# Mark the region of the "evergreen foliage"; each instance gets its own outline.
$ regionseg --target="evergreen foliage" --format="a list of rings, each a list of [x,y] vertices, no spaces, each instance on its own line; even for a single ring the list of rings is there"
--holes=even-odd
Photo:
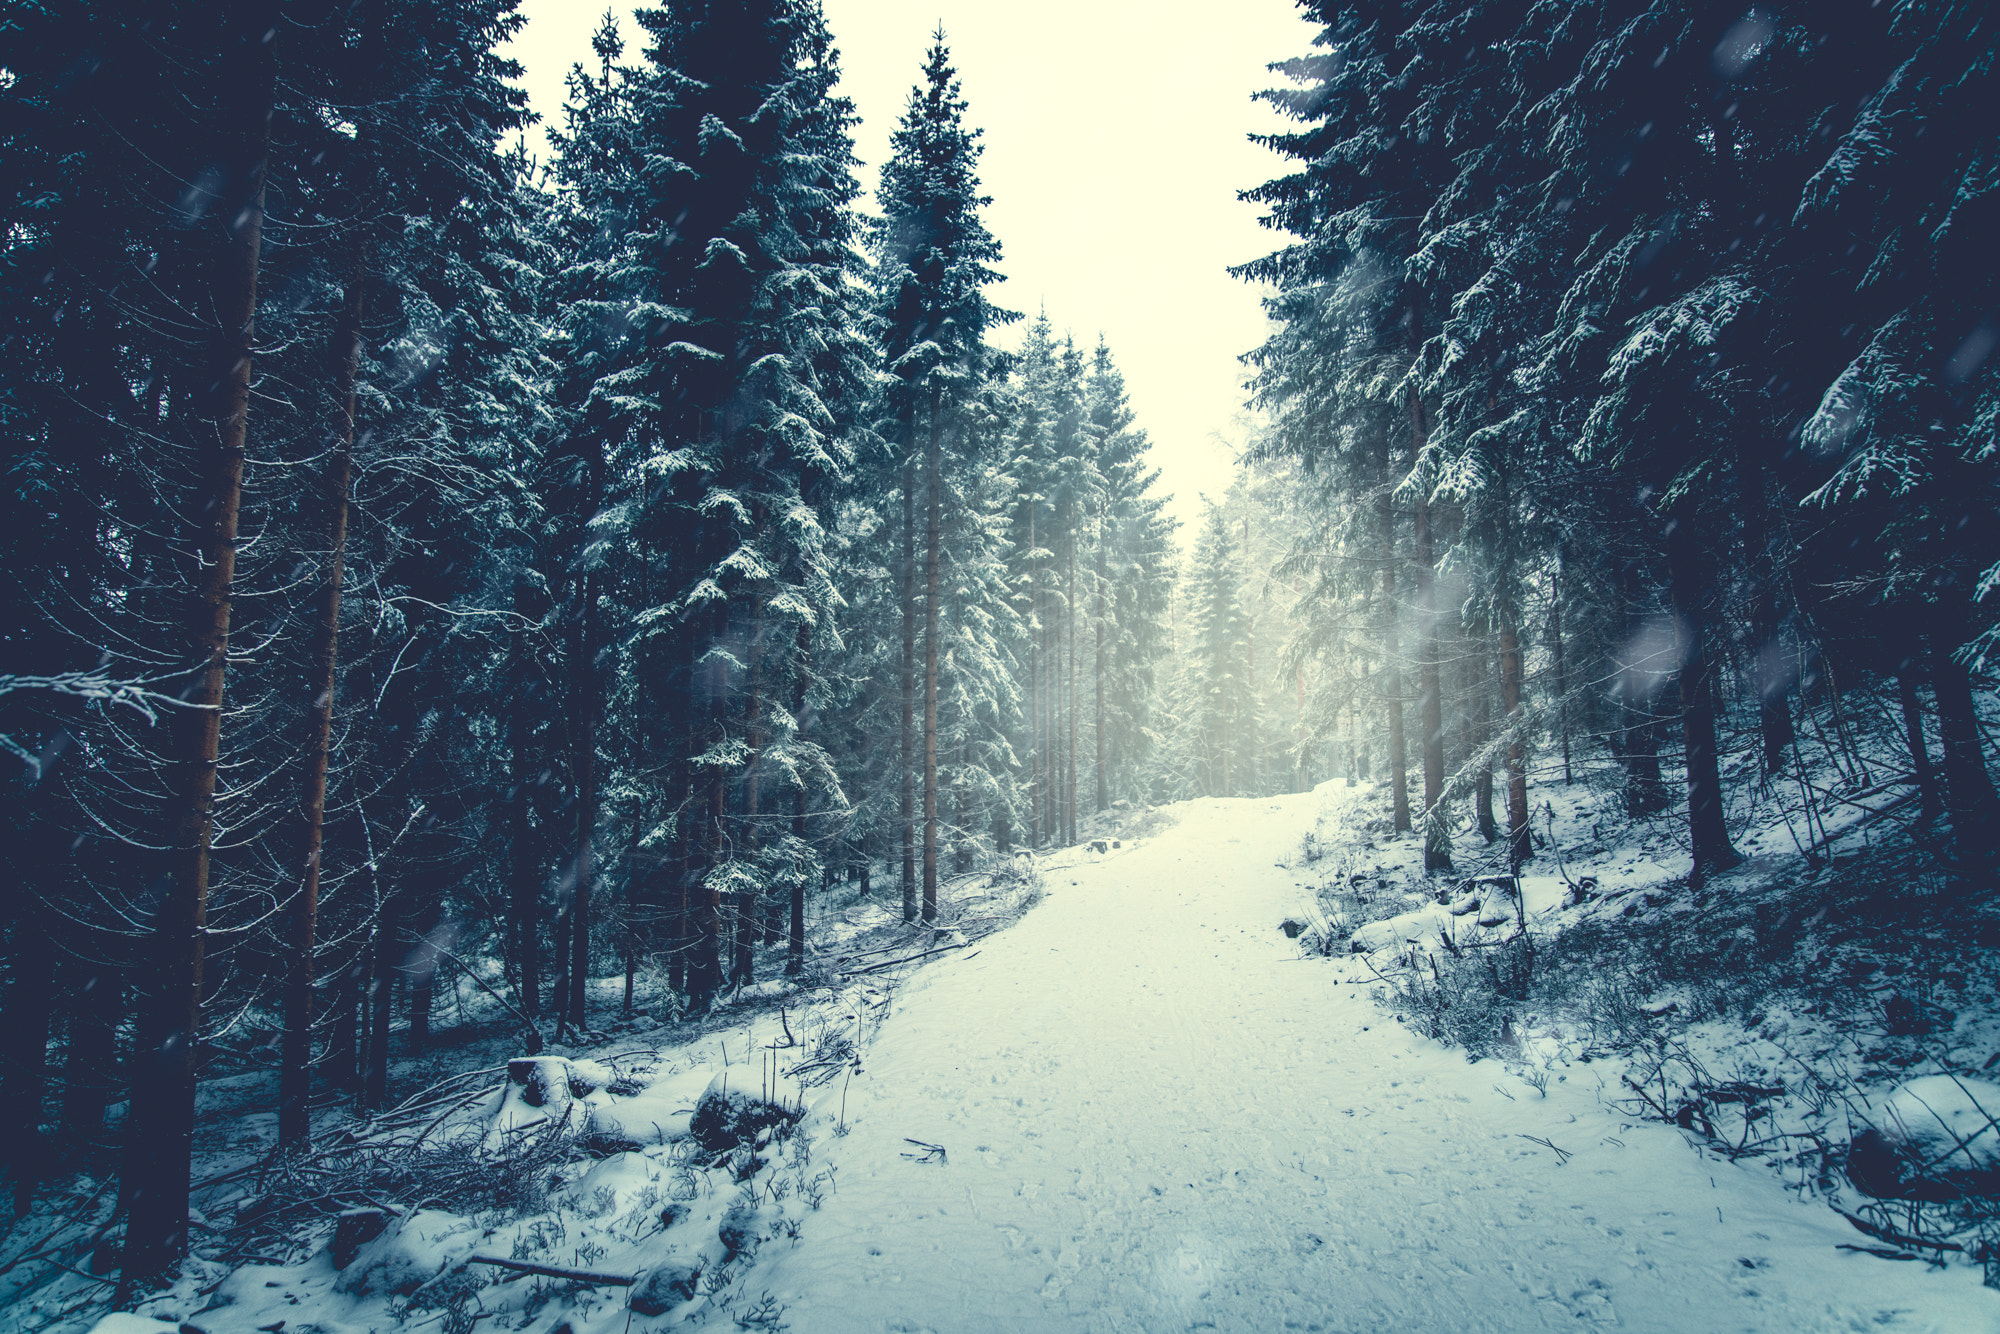
[[[393,1099],[390,1050],[424,1047],[437,977],[470,972],[513,1010],[525,1046],[596,1037],[594,979],[623,966],[628,1014],[643,983],[669,1014],[695,1018],[762,967],[813,968],[809,924],[837,879],[894,858],[899,787],[925,785],[926,917],[936,917],[940,877],[981,867],[1022,840],[1035,768],[1024,747],[1037,626],[1020,601],[1013,448],[1032,412],[1062,419],[1045,504],[1060,518],[1066,745],[1072,838],[1080,738],[1096,727],[1099,806],[1143,755],[1167,575],[1166,528],[1111,355],[1062,351],[1060,382],[1028,384],[987,341],[1011,316],[987,301],[1000,247],[981,219],[977,139],[940,33],[927,57],[867,226],[833,36],[810,0],[673,5],[640,12],[645,49],[628,53],[608,15],[541,164],[515,139],[527,118],[499,44],[520,26],[509,0],[113,4],[31,4],[0,27],[0,142],[11,170],[0,272],[0,426],[8,472],[0,732],[12,769],[3,856],[16,888],[0,918],[0,1127],[17,1211],[55,1170],[120,1171],[127,1284],[171,1266],[184,1250],[196,1083],[222,1032],[271,1035],[283,1151],[305,1151],[330,1099],[376,1109]],[[903,644],[924,648],[926,761],[889,745]]]

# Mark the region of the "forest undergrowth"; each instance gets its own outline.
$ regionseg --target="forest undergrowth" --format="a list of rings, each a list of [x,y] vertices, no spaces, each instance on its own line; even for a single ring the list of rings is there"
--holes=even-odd
[[[757,946],[761,982],[737,989],[704,1015],[686,1014],[662,969],[642,969],[630,1012],[615,1010],[616,976],[594,981],[602,1019],[576,1041],[553,1043],[527,1058],[499,976],[443,989],[427,1047],[390,1061],[391,1106],[370,1114],[335,1094],[320,1099],[310,1154],[285,1154],[274,1143],[277,1054],[268,1045],[220,1046],[201,1092],[192,1256],[172,1283],[152,1288],[119,1283],[115,1176],[88,1171],[53,1186],[0,1253],[0,1296],[16,1329],[85,1330],[106,1309],[129,1310],[200,1329],[206,1312],[277,1298],[241,1277],[247,1272],[309,1302],[315,1285],[379,1304],[379,1319],[464,1333],[489,1316],[528,1319],[559,1304],[576,1320],[607,1300],[653,1314],[699,1310],[749,1329],[785,1328],[781,1307],[736,1285],[760,1246],[787,1237],[839,1187],[834,1171],[813,1159],[813,1132],[845,1134],[844,1088],[863,1068],[870,1039],[916,966],[951,951],[970,951],[1040,902],[1050,876],[1171,823],[1166,812],[1123,804],[1083,822],[1081,844],[1055,853],[989,856],[973,870],[945,877],[936,924],[904,923],[895,896],[839,882],[814,902],[808,967],[784,979],[785,942]],[[524,1112],[520,1067],[548,1063],[563,1073],[570,1090]],[[701,1121],[716,1086],[744,1090],[720,1126]],[[830,1114],[801,1124],[808,1105]]]
[[[1745,746],[1727,768],[1731,838],[1747,855],[1742,865],[1691,888],[1683,828],[1672,809],[1641,817],[1627,813],[1617,760],[1601,752],[1575,765],[1567,784],[1559,762],[1537,766],[1534,855],[1517,881],[1508,875],[1504,842],[1482,843],[1469,815],[1454,832],[1457,872],[1424,876],[1420,833],[1392,834],[1386,783],[1348,807],[1345,828],[1316,828],[1303,841],[1294,865],[1314,884],[1320,914],[1300,936],[1306,953],[1356,956],[1369,973],[1372,997],[1418,1035],[1506,1067],[1512,1096],[1544,1094],[1549,1083],[1594,1066],[1614,1107],[1636,1119],[1676,1124],[1701,1151],[1766,1162],[1793,1189],[1844,1214],[1859,1232],[1854,1244],[1888,1259],[1942,1261],[1951,1256],[2000,1266],[2000,1196],[1984,1177],[1930,1198],[1875,1197],[1856,1187],[1850,1157],[1896,1087],[1924,1075],[1952,1078],[1978,1106],[1979,1080],[2000,1060],[2000,910],[1991,876],[1951,865],[1943,829],[1923,811],[1888,702],[1859,689],[1819,712],[1846,709],[1837,740],[1832,719],[1808,717],[1790,770],[1765,778]],[[1992,1115],[1960,1142],[2000,1133]]]

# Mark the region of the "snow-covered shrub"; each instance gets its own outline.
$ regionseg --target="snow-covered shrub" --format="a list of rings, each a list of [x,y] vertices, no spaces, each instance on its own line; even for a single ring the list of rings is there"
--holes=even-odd
[[[1417,954],[1414,961],[1391,975],[1390,1009],[1424,1035],[1464,1051],[1470,1059],[1479,1059],[1514,1047],[1513,1023],[1518,1005],[1527,996],[1534,952],[1527,937],[1521,936],[1480,949]]]
[[[688,1129],[695,1140],[713,1153],[749,1143],[765,1130],[797,1121],[802,1109],[770,1095],[755,1085],[756,1076],[745,1066],[716,1075],[698,1101]]]

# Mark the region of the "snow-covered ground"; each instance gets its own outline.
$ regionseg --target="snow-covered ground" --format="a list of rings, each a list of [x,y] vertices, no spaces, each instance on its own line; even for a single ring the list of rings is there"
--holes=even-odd
[[[822,1145],[841,1185],[792,1244],[768,1246],[741,1289],[775,1296],[798,1331],[1550,1330],[1590,1325],[1652,1331],[2000,1330],[2000,1299],[1969,1266],[1933,1272],[1836,1247],[1869,1241],[1823,1207],[1797,1200],[1764,1166],[1704,1156],[1670,1126],[1634,1123],[1611,1110],[1590,1065],[1560,1071],[1543,1098],[1499,1068],[1420,1041],[1369,1003],[1359,962],[1300,959],[1278,923],[1309,904],[1293,873],[1275,862],[1344,790],[1329,785],[1315,795],[1194,802],[1174,809],[1178,824],[1146,843],[1051,874],[1049,900],[976,954],[933,965],[902,990],[847,1098],[851,1135]],[[945,1162],[916,1162],[905,1137],[944,1146]]]
[[[2000,1299],[1964,1261],[1939,1270],[1841,1248],[1873,1244],[1821,1203],[1799,1198],[1768,1165],[1707,1154],[1673,1127],[1619,1112],[1618,1061],[1553,1063],[1543,1093],[1492,1060],[1471,1063],[1394,1022],[1368,996],[1375,979],[1361,958],[1302,957],[1279,923],[1316,910],[1315,868],[1290,868],[1305,832],[1336,839],[1367,790],[1327,785],[1312,795],[1184,803],[1169,828],[1101,855],[1081,848],[1044,862],[1047,897],[1012,927],[927,963],[899,985],[848,988],[785,1019],[768,1013],[650,1061],[659,1143],[573,1168],[540,1217],[417,1215],[405,1227],[403,1292],[439,1270],[467,1299],[454,1310],[397,1295],[395,1267],[364,1259],[337,1275],[324,1249],[302,1263],[251,1266],[149,1305],[211,1334],[434,1328],[609,1334],[629,1330],[787,1328],[805,1334],[1019,1331],[1533,1331],[1597,1327],[1647,1331],[2000,1330]],[[761,1150],[770,1163],[739,1186],[726,1167],[704,1167],[676,1114],[723,1068],[756,1083],[832,1030],[853,1035],[860,1071],[817,1085],[778,1078],[780,1096],[806,1101],[803,1134]],[[635,1316],[622,1289],[500,1281],[496,1269],[447,1267],[473,1251],[631,1274],[678,1264],[698,1296]],[[661,1202],[683,1202],[661,1227]]]

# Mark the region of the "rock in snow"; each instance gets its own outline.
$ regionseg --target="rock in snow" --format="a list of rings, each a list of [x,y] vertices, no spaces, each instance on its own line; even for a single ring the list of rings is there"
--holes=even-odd
[[[1961,1076],[1931,1075],[1910,1080],[1896,1087],[1877,1112],[1874,1125],[1855,1137],[1849,1151],[1847,1174],[1857,1188],[1879,1198],[1943,1201],[2000,1189],[2000,1084]]]

